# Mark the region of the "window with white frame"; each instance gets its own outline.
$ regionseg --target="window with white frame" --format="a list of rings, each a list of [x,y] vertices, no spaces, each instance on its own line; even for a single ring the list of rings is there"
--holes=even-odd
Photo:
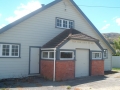
[[[74,59],[74,51],[60,51],[60,60],[64,59],[63,60],[69,59],[68,60]]]
[[[74,28],[74,21],[73,20],[69,20],[60,18],[56,18],[56,27],[61,28],[66,28],[67,29]]]
[[[108,56],[108,51],[109,50],[105,49],[103,51],[103,58],[107,58]]]
[[[19,57],[19,45],[17,44],[0,44],[0,57]]]
[[[53,59],[54,57],[54,51],[42,51],[42,59]]]
[[[92,52],[92,59],[102,59],[102,52]]]

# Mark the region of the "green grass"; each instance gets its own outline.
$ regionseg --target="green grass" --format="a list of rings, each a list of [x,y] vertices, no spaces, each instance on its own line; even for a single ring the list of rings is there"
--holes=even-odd
[[[6,90],[8,89],[2,88],[0,88],[0,90]]]
[[[112,68],[112,71],[115,71],[120,72],[120,68]]]
[[[67,86],[67,89],[71,89],[71,86]]]

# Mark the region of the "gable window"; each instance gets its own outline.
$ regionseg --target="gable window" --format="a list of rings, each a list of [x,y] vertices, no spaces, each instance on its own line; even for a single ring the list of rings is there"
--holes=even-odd
[[[66,28],[67,29],[74,28],[74,21],[72,20],[64,19],[60,18],[56,18],[56,27],[59,28]]]
[[[92,52],[92,59],[102,59],[102,52]]]
[[[103,57],[104,59],[108,57],[108,51],[109,50],[105,49],[103,51]]]
[[[54,57],[54,52],[52,51],[42,51],[42,59],[53,59]]]
[[[62,60],[67,59],[69,60],[74,59],[74,52],[72,51],[60,51],[60,58],[61,60],[64,59]]]
[[[19,57],[19,45],[17,44],[0,44],[0,57]]]
[[[71,21],[69,21],[69,28],[73,28],[73,22]]]

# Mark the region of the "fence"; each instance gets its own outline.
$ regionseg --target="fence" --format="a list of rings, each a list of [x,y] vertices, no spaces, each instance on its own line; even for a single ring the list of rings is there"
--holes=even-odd
[[[116,68],[120,68],[120,56],[112,56],[112,67]]]

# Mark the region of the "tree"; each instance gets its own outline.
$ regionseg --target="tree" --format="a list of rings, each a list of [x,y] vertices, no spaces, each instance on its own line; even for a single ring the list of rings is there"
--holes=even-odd
[[[118,39],[114,40],[114,42],[113,46],[116,52],[115,56],[116,54],[116,56],[120,56],[120,36]]]

